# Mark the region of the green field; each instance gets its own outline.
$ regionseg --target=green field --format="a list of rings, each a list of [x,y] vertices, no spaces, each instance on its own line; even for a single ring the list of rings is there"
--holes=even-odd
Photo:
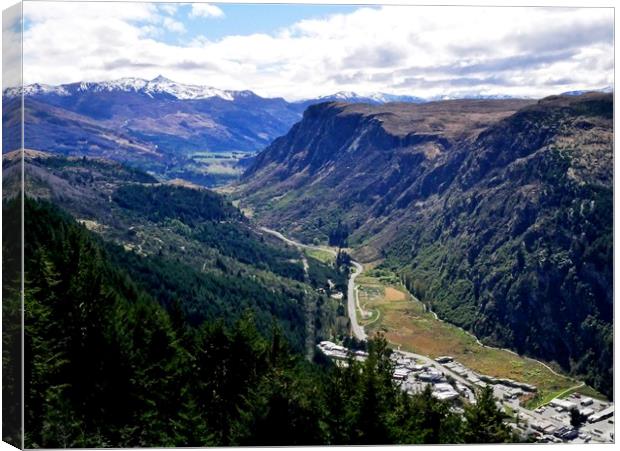
[[[380,331],[384,333],[389,341],[402,349],[436,358],[441,355],[450,355],[463,364],[479,373],[502,378],[509,378],[535,385],[539,390],[536,400],[528,401],[534,404],[550,400],[580,382],[569,377],[555,374],[539,362],[504,350],[482,346],[474,337],[458,327],[436,319],[432,313],[426,312],[424,305],[416,299],[398,282],[398,278],[388,273],[373,270],[358,277],[360,307],[372,315],[363,319],[358,311],[359,319],[369,335]],[[589,387],[585,386],[575,391],[585,391],[596,398],[605,398],[600,394]]]
[[[303,252],[309,257],[313,258],[320,261],[324,263],[331,264],[335,263],[335,256],[330,252],[324,250],[303,248]]]
[[[235,180],[242,174],[243,168],[238,164],[241,159],[250,156],[251,153],[236,151],[202,151],[192,153],[188,157],[182,164],[172,167],[165,172],[165,178],[168,180],[177,180],[190,182],[205,186],[212,187],[222,186]]]
[[[191,155],[191,159],[195,162],[193,165],[195,169],[208,174],[236,177],[242,173],[242,169],[237,165],[240,159],[249,155],[247,152],[226,151],[224,152],[198,152]]]

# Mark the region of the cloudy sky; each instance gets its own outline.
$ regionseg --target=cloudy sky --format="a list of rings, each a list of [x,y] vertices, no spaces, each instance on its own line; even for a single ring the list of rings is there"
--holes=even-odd
[[[593,89],[613,85],[613,10],[609,8],[576,9],[558,8],[375,6],[180,4],[144,3],[77,3],[25,2],[24,82],[55,84],[83,81],[97,81],[128,77],[151,79],[161,74],[178,82],[207,85],[225,89],[250,89],[264,96],[280,96],[290,99],[309,98],[348,89],[363,94],[377,91],[426,97],[438,95],[501,94],[536,97],[577,89]]]

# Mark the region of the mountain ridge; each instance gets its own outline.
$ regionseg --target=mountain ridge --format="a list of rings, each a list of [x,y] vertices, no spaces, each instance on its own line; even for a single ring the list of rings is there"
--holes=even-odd
[[[76,93],[89,91],[98,92],[110,92],[115,91],[141,93],[152,97],[159,94],[169,95],[180,100],[190,100],[205,99],[216,97],[231,101],[237,97],[246,97],[255,93],[248,91],[224,90],[208,86],[177,83],[161,75],[160,75],[151,80],[133,77],[128,77],[112,80],[97,82],[83,81],[57,85],[52,85],[36,83],[24,86],[23,92],[26,96],[39,95],[47,95],[68,96]],[[14,97],[20,95],[20,88],[8,88],[3,91],[8,97]]]
[[[269,99],[276,99],[283,100],[290,104],[307,106],[311,104],[333,101],[338,101],[352,103],[360,103],[381,104],[394,102],[415,103],[462,99],[505,99],[528,98],[499,93],[493,94],[485,94],[481,92],[453,92],[424,97],[407,94],[399,94],[380,92],[372,92],[363,94],[352,91],[339,91],[321,96],[295,100],[287,100],[282,97],[263,97],[250,90],[235,90],[223,89],[201,84],[178,83],[160,74],[156,77],[150,80],[137,77],[127,77],[111,80],[97,81],[83,81],[60,84],[56,85],[37,83],[28,84],[23,87],[23,93],[27,96],[45,94],[50,95],[67,96],[78,91],[84,92],[90,90],[102,92],[109,91],[139,92],[152,97],[156,95],[169,95],[180,100],[197,100],[218,97],[224,100],[233,101],[238,98],[253,96]],[[568,91],[560,95],[578,95],[590,92],[601,92],[606,93],[613,92],[613,86],[607,86],[597,89],[587,89]],[[19,96],[22,91],[20,87],[4,88],[3,95],[10,97]]]
[[[418,97],[376,93],[363,96],[352,92],[340,92],[330,96],[291,103],[282,98],[263,98],[250,91],[232,91],[203,86],[178,83],[159,75],[151,80],[129,78],[100,82],[79,82],[55,86],[36,84],[26,86],[23,91],[25,128],[24,139],[25,147],[72,156],[103,157],[130,164],[148,172],[162,180],[178,180],[213,187],[234,181],[251,162],[254,155],[288,132],[303,116],[303,112],[309,107],[333,100],[363,106],[422,104],[433,105],[437,102]],[[8,150],[21,147],[20,136],[22,114],[20,89],[6,88],[3,97],[3,145]],[[454,103],[460,100],[440,100]]]

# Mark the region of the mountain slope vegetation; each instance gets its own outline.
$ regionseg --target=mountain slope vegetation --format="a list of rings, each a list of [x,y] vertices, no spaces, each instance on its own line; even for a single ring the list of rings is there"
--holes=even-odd
[[[219,195],[206,189],[159,183],[149,175],[108,160],[58,157],[48,153],[27,151],[25,164],[27,196],[53,202],[101,237],[111,260],[126,271],[140,287],[168,308],[179,308],[193,325],[223,317],[229,323],[234,322],[246,309],[253,309],[259,330],[266,332],[274,320],[279,323],[286,338],[295,351],[310,353],[318,340],[346,332],[347,323],[338,301],[330,297],[332,290],[346,291],[346,271],[310,258],[313,267],[319,267],[320,278],[305,273],[301,253],[276,239],[255,229],[236,207]],[[5,156],[5,178],[10,186],[13,179],[19,176],[20,160],[10,154]]]
[[[535,102],[510,100],[452,101],[413,105],[374,106],[327,103],[308,108],[302,121],[258,155],[245,174],[236,194],[244,207],[253,210],[258,221],[268,225],[282,224],[288,232],[307,241],[326,241],[334,238],[355,248],[357,258],[378,262],[398,272],[411,290],[442,317],[469,330],[488,343],[513,348],[519,352],[557,363],[610,396],[612,384],[612,296],[613,102],[612,94],[590,93],[577,96],[555,96]]]

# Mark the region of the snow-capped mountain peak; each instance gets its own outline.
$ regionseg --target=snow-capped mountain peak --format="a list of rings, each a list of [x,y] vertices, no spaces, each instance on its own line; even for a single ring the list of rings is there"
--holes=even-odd
[[[61,96],[66,96],[70,95],[68,91],[62,86],[54,86],[45,84],[35,83],[23,87],[23,92],[25,96],[28,96],[42,94],[55,94]],[[13,97],[17,97],[21,95],[22,89],[21,87],[12,87],[4,90],[4,95],[10,98]]]
[[[403,95],[389,94],[380,92],[372,93],[365,95],[350,91],[340,91],[334,94],[320,97],[319,100],[324,100],[326,101],[331,100],[355,103],[367,103],[380,104],[392,102],[420,103],[426,101],[423,99],[418,97]]]
[[[414,96],[390,94],[386,93],[379,92],[368,95],[368,97],[380,103],[398,102],[415,103],[419,103],[427,101],[422,98]]]
[[[177,83],[161,75],[160,75],[151,80],[130,77],[107,81],[97,82],[82,82],[65,85],[54,86],[35,83],[24,87],[23,91],[25,96],[34,95],[44,95],[51,94],[67,96],[72,92],[130,92],[141,93],[152,97],[163,94],[182,100],[206,99],[216,97],[226,100],[231,101],[238,97],[246,97],[252,93],[248,91],[228,91],[206,86]],[[18,96],[22,88],[9,88],[3,92],[8,96]]]
[[[159,75],[151,80],[149,81],[152,83],[174,83],[173,81],[164,76],[160,74],[161,75]]]
[[[106,81],[94,84],[96,91],[114,91],[137,92],[143,89],[146,85],[148,81],[138,78],[133,78],[129,77],[110,81]]]
[[[347,100],[359,98],[361,97],[356,93],[352,91],[341,91],[329,96],[324,96],[320,98],[334,98],[338,99]]]
[[[157,93],[164,93],[183,100],[192,99],[204,99],[214,97],[219,97],[225,100],[233,101],[234,97],[232,92],[205,86],[198,85],[180,84],[160,75],[148,82],[144,88],[144,92],[150,95]]]

